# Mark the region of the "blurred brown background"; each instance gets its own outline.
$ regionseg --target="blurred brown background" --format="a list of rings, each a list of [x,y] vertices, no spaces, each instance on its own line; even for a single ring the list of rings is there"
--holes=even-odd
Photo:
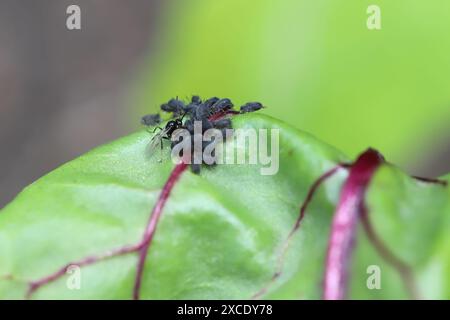
[[[155,33],[155,20],[161,7],[162,1],[133,0],[129,1],[111,0],[80,1],[28,0],[0,0],[0,204],[1,208],[24,187],[48,171],[98,145],[121,136],[130,130],[123,122],[123,114],[127,112],[126,100],[130,83],[147,53],[152,49],[152,37]],[[82,9],[82,30],[69,31],[66,27],[66,8],[71,4],[78,4]]]
[[[162,12],[166,9],[168,3],[161,0],[78,0],[74,1],[56,0],[0,0],[0,208],[12,199],[21,189],[50,170],[98,145],[130,132],[134,128],[129,125],[131,109],[129,105],[131,88],[149,56],[151,57],[159,37],[164,34],[163,29],[168,23],[161,23]],[[434,176],[449,172],[450,148],[446,139],[438,144],[433,153],[423,156],[420,161],[411,161],[412,165],[406,169],[415,174]],[[66,27],[66,8],[71,4],[78,4],[82,9],[82,31],[69,31]],[[136,118],[136,128],[140,122]]]

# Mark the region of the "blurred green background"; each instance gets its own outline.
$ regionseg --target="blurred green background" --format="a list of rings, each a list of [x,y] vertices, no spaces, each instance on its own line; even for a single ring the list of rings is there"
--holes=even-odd
[[[160,35],[157,53],[149,60],[143,79],[140,83],[139,109],[141,113],[154,107],[171,96],[185,97],[195,93],[205,96],[231,97],[237,104],[258,99],[269,107],[264,111],[314,135],[353,156],[370,146],[380,149],[390,161],[409,168],[420,163],[439,144],[448,146],[450,112],[450,1],[315,1],[285,0],[281,1],[259,0],[249,1],[235,0],[219,1],[196,0],[172,2],[159,20],[164,27],[164,33]],[[365,12],[370,4],[377,4],[381,10],[381,30],[369,30],[365,24],[369,15]]]
[[[450,171],[450,2],[446,0],[379,0],[375,1],[299,0],[188,0],[184,1],[138,0],[44,0],[37,2],[22,0],[0,0],[0,149],[5,151],[0,156],[0,206],[4,205],[22,188],[46,172],[96,146],[138,129],[140,115],[158,110],[160,104],[172,97],[186,98],[192,95],[229,97],[237,104],[257,100],[268,106],[263,112],[281,119],[333,145],[352,157],[369,146],[379,149],[387,158],[412,174],[438,176]],[[69,4],[79,4],[82,16],[82,31],[68,31],[65,26],[66,9]],[[373,3],[381,8],[381,30],[369,30],[366,25],[367,7]]]

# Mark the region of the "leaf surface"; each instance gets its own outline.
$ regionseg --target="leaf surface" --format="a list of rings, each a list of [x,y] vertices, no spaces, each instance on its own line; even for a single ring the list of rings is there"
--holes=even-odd
[[[167,203],[146,261],[141,294],[142,299],[248,299],[268,283],[274,272],[280,250],[298,215],[299,208],[313,182],[327,170],[348,159],[337,150],[307,134],[270,117],[258,114],[249,114],[233,118],[234,128],[280,129],[279,172],[274,175],[260,175],[261,165],[219,165],[209,168],[203,167],[199,176],[186,171],[175,187]],[[174,165],[168,158],[169,146],[164,151],[165,157],[160,164],[157,156],[148,156],[147,147],[151,137],[142,130],[96,149],[60,167],[30,185],[0,212],[0,298],[24,298],[28,281],[36,280],[53,272],[68,262],[136,243],[140,240],[155,201]],[[377,174],[369,190],[368,203],[375,227],[394,251],[416,267],[423,292],[438,298],[448,297],[450,285],[446,272],[449,268],[449,193],[447,188],[414,181],[390,165],[385,165]],[[332,214],[339,197],[340,188],[347,175],[346,170],[341,170],[320,188],[314,198],[286,256],[283,273],[263,298],[320,298],[324,259]],[[70,274],[39,289],[32,297],[43,299],[131,299],[138,255],[133,253],[81,268],[81,286],[79,290],[70,290],[67,285]],[[404,297],[405,293],[395,271],[386,266],[361,233],[358,237],[358,247],[355,255],[351,295],[356,298],[391,298]],[[366,286],[367,264],[382,265],[383,290],[368,290]],[[439,282],[431,284],[425,281],[431,275],[439,274]],[[433,291],[434,286],[440,286],[439,291]],[[235,148],[245,148],[241,143]]]

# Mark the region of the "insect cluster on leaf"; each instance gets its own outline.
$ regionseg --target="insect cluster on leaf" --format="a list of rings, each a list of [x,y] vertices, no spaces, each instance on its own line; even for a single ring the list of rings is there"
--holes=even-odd
[[[194,156],[194,125],[196,121],[201,122],[202,135],[209,129],[217,129],[222,132],[222,136],[225,142],[227,137],[226,130],[232,128],[232,123],[229,115],[239,114],[257,111],[264,107],[260,102],[249,102],[241,106],[239,111],[235,110],[232,101],[227,98],[221,98],[213,97],[203,101],[199,96],[194,95],[187,103],[177,98],[173,98],[160,106],[161,110],[171,115],[172,120],[168,121],[164,128],[158,126],[162,121],[161,117],[159,113],[146,115],[141,118],[141,123],[146,126],[156,126],[152,133],[154,133],[159,130],[152,138],[150,145],[150,150],[153,151],[159,144],[162,151],[163,146],[163,140],[172,140],[173,133],[178,129],[185,129],[190,133],[192,146],[191,148],[192,152],[191,156]],[[192,172],[198,174],[200,171],[200,164],[192,162],[191,167]],[[201,153],[210,143],[215,143],[214,138],[210,141],[202,141],[202,148]],[[180,141],[173,140],[171,145],[172,150]]]

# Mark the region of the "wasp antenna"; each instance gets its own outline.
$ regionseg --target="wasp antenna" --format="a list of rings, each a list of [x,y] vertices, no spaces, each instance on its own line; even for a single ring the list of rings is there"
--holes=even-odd
[[[185,111],[180,120],[182,121],[188,112],[186,111]]]

